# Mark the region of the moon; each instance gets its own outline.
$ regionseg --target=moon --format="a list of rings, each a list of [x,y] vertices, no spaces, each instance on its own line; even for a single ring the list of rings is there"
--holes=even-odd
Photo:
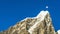
[[[48,6],[45,7],[48,8]]]

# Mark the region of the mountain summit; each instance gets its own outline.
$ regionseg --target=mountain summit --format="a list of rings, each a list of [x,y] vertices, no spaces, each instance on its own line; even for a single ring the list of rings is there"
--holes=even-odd
[[[9,29],[4,31],[0,32],[0,34],[57,34],[59,33],[55,32],[55,30],[52,24],[52,21],[50,15],[48,11],[41,11],[36,17],[30,18],[31,17],[26,18],[23,20],[22,20],[15,25],[10,27]]]

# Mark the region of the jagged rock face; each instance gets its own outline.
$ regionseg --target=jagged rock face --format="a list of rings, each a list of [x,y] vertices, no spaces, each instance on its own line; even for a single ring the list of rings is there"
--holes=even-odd
[[[41,11],[41,13],[39,13],[36,17],[32,18],[27,18],[19,22],[15,25],[11,27],[7,30],[2,32],[0,32],[0,34],[59,34],[57,33],[56,33],[52,24],[52,20],[51,19],[48,11]]]

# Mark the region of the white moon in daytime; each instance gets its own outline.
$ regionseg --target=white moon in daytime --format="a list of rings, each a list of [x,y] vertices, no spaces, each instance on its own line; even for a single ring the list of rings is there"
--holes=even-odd
[[[45,7],[48,8],[48,6]]]

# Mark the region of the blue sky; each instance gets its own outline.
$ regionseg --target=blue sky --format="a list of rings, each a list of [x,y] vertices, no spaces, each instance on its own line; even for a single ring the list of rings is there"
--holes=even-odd
[[[24,18],[29,17],[33,17],[37,15],[41,10],[48,10],[50,13],[52,20],[55,30],[56,30],[60,29],[60,0],[0,0],[0,31],[8,29],[9,27],[14,25],[15,23],[16,25],[16,21],[17,22],[24,19]],[[45,9],[46,5],[50,7],[47,9],[46,8]]]

